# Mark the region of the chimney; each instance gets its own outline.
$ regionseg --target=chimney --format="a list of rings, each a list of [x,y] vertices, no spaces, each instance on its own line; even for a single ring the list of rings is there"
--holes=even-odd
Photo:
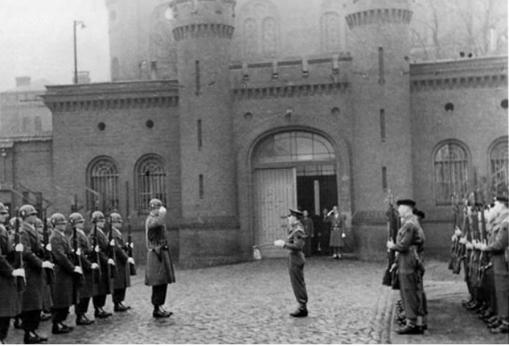
[[[21,76],[15,78],[17,88],[22,87],[29,87],[31,83],[31,77],[29,76]]]

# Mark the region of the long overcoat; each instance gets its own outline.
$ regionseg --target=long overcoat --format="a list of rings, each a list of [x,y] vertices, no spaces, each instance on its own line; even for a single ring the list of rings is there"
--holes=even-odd
[[[89,240],[83,230],[76,229],[76,233],[78,242],[78,247],[80,248],[81,254],[80,258],[81,262],[81,266],[83,271],[83,278],[82,283],[79,288],[79,298],[87,298],[92,297],[93,291],[93,277],[91,265],[92,265],[91,260],[93,254],[93,250],[90,244]],[[72,247],[74,239],[74,231],[70,238],[70,243]]]
[[[107,237],[101,229],[97,227],[97,230],[92,229],[89,235],[89,240],[92,245],[96,244],[99,248],[99,252],[98,252],[100,263],[99,262],[100,270],[101,274],[98,282],[93,284],[93,296],[104,295],[112,293],[113,282],[110,274],[110,270],[109,266],[108,261],[109,242]]]
[[[114,279],[114,289],[122,289],[130,286],[130,270],[128,260],[128,256],[125,250],[125,244],[121,232],[117,229],[112,227],[111,231],[112,233],[112,237],[115,242],[116,271],[116,275]]]
[[[330,238],[329,247],[345,247],[345,241],[342,235],[345,231],[345,227],[346,217],[340,213],[336,214],[329,215],[330,229]]]
[[[74,275],[74,270],[75,266],[71,259],[73,255],[73,251],[70,245],[69,240],[61,231],[54,229],[50,238],[50,240],[55,267],[55,280],[53,288],[53,308],[65,308],[71,306],[73,303]]]
[[[7,231],[4,226],[0,224],[0,317],[13,317],[21,312],[21,295],[17,290],[16,278],[12,276],[14,256],[14,247]]]
[[[415,273],[418,265],[419,258],[417,252],[417,245],[424,241],[418,237],[421,233],[419,224],[415,216],[411,216],[404,221],[401,227],[398,231],[394,250],[398,251],[398,269],[400,274],[410,274]]]
[[[487,249],[492,255],[493,268],[495,275],[501,275],[507,277],[508,286],[509,288],[509,271],[505,261],[504,253],[508,243],[509,214],[509,213],[501,216],[493,229],[493,234],[490,242]]]
[[[173,283],[175,282],[175,274],[170,252],[166,237],[166,227],[163,216],[157,215],[153,212],[147,217],[146,224],[146,241],[148,253],[147,254],[147,261],[145,279],[145,284],[149,286],[154,286]]]
[[[23,221],[20,234],[21,243],[24,245],[23,255],[23,259],[25,267],[26,281],[26,288],[23,294],[22,303],[22,311],[27,311],[42,310],[43,304],[43,286],[45,282],[43,276],[45,275],[42,267],[43,257],[43,252],[41,238],[36,229],[31,225]]]

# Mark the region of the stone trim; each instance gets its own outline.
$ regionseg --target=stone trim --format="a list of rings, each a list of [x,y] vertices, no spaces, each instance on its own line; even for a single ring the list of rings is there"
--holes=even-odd
[[[202,23],[198,24],[190,24],[182,26],[177,27],[173,30],[173,34],[176,41],[180,41],[184,39],[197,38],[204,38],[215,37],[226,38],[231,39],[234,31],[234,27],[230,25],[215,23]]]
[[[411,81],[411,92],[451,89],[474,88],[494,87],[507,85],[507,74],[489,74],[491,75],[464,76],[460,76],[436,78],[419,79]]]
[[[95,110],[126,109],[139,109],[177,107],[178,105],[178,96],[160,96],[150,97],[129,98],[99,99],[54,101],[46,101],[46,105],[53,112],[90,111]]]
[[[413,12],[409,10],[403,9],[397,9],[393,8],[391,9],[375,9],[363,11],[358,12],[347,15],[346,18],[347,23],[350,29],[357,26],[362,26],[372,24],[377,24],[377,25],[389,23],[405,24],[409,24],[411,20]]]
[[[271,86],[237,88],[232,91],[235,98],[242,99],[257,99],[266,98],[289,97],[311,96],[325,94],[330,94],[338,92],[345,92],[349,87],[349,83],[345,82],[338,82],[336,83],[306,84],[302,85]]]

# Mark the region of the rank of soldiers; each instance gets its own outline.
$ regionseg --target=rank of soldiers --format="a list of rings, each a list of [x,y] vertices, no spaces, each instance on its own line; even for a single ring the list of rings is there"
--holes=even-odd
[[[508,198],[504,196],[497,196],[491,204],[478,202],[474,193],[471,198],[460,201],[456,200],[453,204],[455,217],[454,232],[452,237],[449,269],[455,274],[460,274],[462,268],[470,299],[462,302],[463,306],[468,310],[477,314],[480,319],[484,321],[492,333],[509,333],[509,242],[508,238],[509,219]]]
[[[9,221],[9,211],[5,205],[0,202],[0,340],[2,344],[6,338],[11,321],[14,320],[14,327],[25,330],[23,342],[29,344],[46,342],[48,338],[39,334],[37,330],[41,321],[52,319],[52,334],[70,333],[74,328],[65,324],[70,308],[74,305],[77,326],[89,325],[96,321],[87,316],[89,304],[92,298],[95,319],[105,319],[113,314],[104,310],[107,295],[111,294],[115,312],[119,313],[127,311],[131,308],[123,303],[126,295],[126,288],[130,286],[130,276],[135,273],[135,263],[132,256],[133,245],[130,234],[126,243],[121,232],[123,221],[121,215],[114,212],[107,217],[100,211],[94,211],[91,215],[92,228],[86,232],[84,216],[76,212],[66,217],[60,213],[55,213],[48,218],[44,215],[39,220],[37,210],[31,205],[22,205]]]

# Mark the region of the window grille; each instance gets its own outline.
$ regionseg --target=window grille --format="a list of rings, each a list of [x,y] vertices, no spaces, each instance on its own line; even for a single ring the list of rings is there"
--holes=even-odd
[[[136,183],[136,202],[137,210],[143,213],[148,212],[149,203],[152,198],[156,198],[162,201],[165,206],[167,205],[166,182],[166,173],[162,159],[156,155],[150,155],[141,159],[138,164],[136,170],[136,175],[135,179]]]
[[[87,182],[88,182],[87,197],[87,205],[89,210],[100,210],[107,213],[119,209],[119,190],[118,186],[119,176],[118,170],[116,165],[111,158],[105,157],[101,157],[93,162],[90,167]]]
[[[446,143],[437,150],[434,160],[435,180],[435,197],[437,205],[450,204],[451,202],[451,196],[454,194],[462,197],[466,195],[468,183],[468,160],[466,150],[459,145],[454,143]]]
[[[508,144],[507,139],[500,141],[493,146],[489,154],[490,156],[490,174],[491,178],[492,190],[495,194],[505,192],[507,192],[509,185],[509,178],[508,169],[509,165],[508,152]]]

